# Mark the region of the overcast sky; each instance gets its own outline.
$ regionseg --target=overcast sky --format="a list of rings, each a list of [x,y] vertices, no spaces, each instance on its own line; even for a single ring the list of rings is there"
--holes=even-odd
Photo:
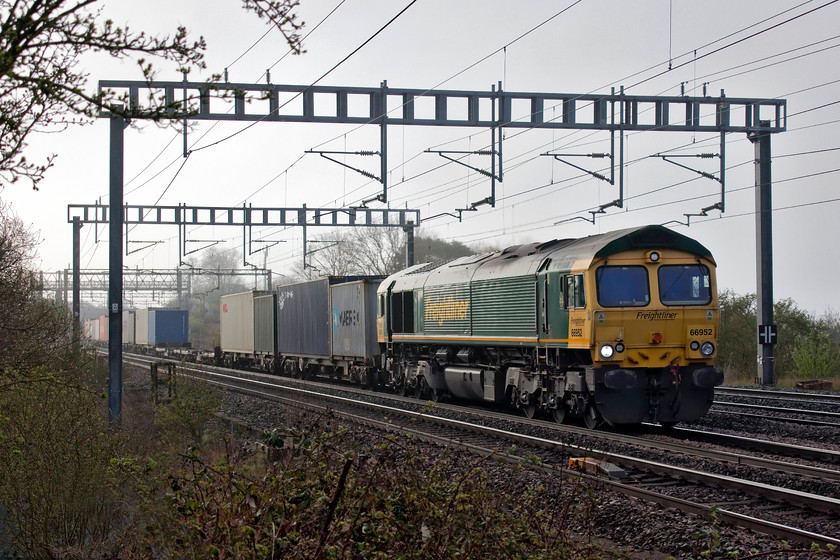
[[[775,297],[794,299],[799,306],[817,314],[840,308],[837,286],[840,147],[840,2],[751,0],[698,2],[685,0],[599,1],[419,0],[375,38],[322,81],[320,85],[377,86],[385,79],[392,88],[487,90],[500,81],[507,92],[608,93],[611,87],[636,85],[628,93],[639,95],[702,95],[704,84],[709,95],[788,99],[787,131],[772,137],[773,214]],[[612,208],[593,223],[577,220],[554,225],[617,198],[617,188],[539,154],[544,152],[585,153],[609,151],[609,132],[510,130],[504,134],[505,176],[497,191],[498,206],[467,214],[462,221],[446,217],[424,222],[419,233],[463,242],[476,247],[582,236],[637,225],[678,221],[721,200],[719,183],[648,156],[662,152],[693,154],[719,151],[719,135],[664,132],[627,133],[625,141],[625,208]],[[175,130],[146,123],[125,131],[126,203],[237,206],[338,206],[355,204],[380,192],[380,185],[304,150],[379,150],[379,128],[320,124],[261,123],[230,139],[200,150],[246,127],[247,123],[197,123],[188,134],[192,156],[183,163],[181,138]],[[306,24],[305,54],[289,57],[283,37],[243,10],[237,0],[103,1],[104,14],[137,30],[164,33],[183,25],[208,39],[208,71],[189,76],[197,82],[228,68],[230,82],[265,82],[268,67],[272,83],[309,85],[384,26],[410,0],[302,0],[299,15]],[[56,152],[57,161],[36,193],[21,183],[1,192],[17,214],[40,231],[43,270],[67,268],[73,257],[66,205],[108,200],[108,121],[33,138],[27,156],[35,160]],[[423,152],[428,148],[469,151],[487,148],[491,133],[481,128],[389,127],[389,198],[393,207],[419,209],[423,218],[461,208],[490,194],[489,180],[475,172]],[[719,288],[744,293],[756,291],[753,146],[742,133],[726,137],[726,211],[671,227],[704,243],[718,260]],[[167,241],[125,257],[126,267],[169,268],[177,266],[177,228],[144,226],[131,232],[131,239]],[[268,265],[281,274],[301,260],[302,244],[300,228],[255,232],[254,236],[288,241],[269,250]],[[85,60],[92,90],[99,80],[142,78],[134,64],[94,55]],[[107,228],[83,228],[82,268],[107,268]],[[189,231],[190,238],[226,240],[219,246],[241,257],[242,229],[217,227]],[[703,171],[718,173],[718,159],[685,162]],[[160,66],[159,80],[181,80],[174,67]],[[347,161],[378,174],[378,160]],[[575,164],[603,170],[603,160],[575,159]],[[487,156],[470,156],[469,164],[490,169]]]

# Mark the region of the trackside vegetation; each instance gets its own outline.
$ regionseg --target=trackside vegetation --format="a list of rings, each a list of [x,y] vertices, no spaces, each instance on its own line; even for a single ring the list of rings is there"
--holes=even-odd
[[[797,381],[821,379],[831,381],[835,389],[840,389],[840,314],[830,311],[819,317],[810,314],[798,307],[792,299],[785,299],[774,303],[774,320],[778,326],[779,340],[775,350],[775,374],[778,386],[794,386]],[[725,373],[727,384],[754,384],[757,371],[757,341],[756,298],[754,294],[740,295],[728,290],[720,293],[721,334],[719,341],[718,363]]]

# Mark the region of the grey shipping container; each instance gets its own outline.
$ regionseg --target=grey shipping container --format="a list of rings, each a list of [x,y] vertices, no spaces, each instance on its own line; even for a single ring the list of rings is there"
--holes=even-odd
[[[267,292],[251,291],[242,293],[225,295],[221,297],[220,321],[220,338],[221,348],[223,352],[246,354],[258,354],[273,353],[274,347],[274,294]]]
[[[332,314],[329,302],[329,277],[316,280],[282,286],[277,289],[277,351],[281,354],[291,356],[310,356],[327,357],[331,355],[331,346],[330,325]]]
[[[254,348],[256,354],[274,354],[276,346],[275,332],[276,316],[276,294],[272,292],[254,297]]]
[[[343,356],[344,341],[342,339],[340,348],[333,349],[333,330],[342,319],[337,313],[334,321],[334,310],[330,296],[330,287],[354,282],[363,281],[376,285],[381,282],[382,277],[347,276],[343,277],[331,276],[310,281],[282,286],[277,289],[277,353],[288,356],[321,357]],[[375,310],[376,301],[374,296],[368,303]],[[374,320],[373,325],[373,340],[376,340]]]
[[[122,322],[122,340],[123,344],[135,344],[135,311],[123,311]]]
[[[149,308],[144,308],[142,309],[138,309],[135,314],[135,343],[141,345],[145,345],[149,344]]]
[[[380,353],[376,328],[376,294],[380,281],[363,280],[354,282],[333,285],[329,288],[332,310],[332,351],[334,357],[372,358]]]

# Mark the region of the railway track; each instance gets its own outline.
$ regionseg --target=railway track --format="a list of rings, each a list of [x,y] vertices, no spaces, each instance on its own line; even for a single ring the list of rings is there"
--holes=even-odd
[[[433,414],[416,410],[419,401],[387,395],[387,400],[397,402],[390,405],[334,394],[324,394],[311,382],[288,383],[286,379],[249,373],[224,371],[219,368],[196,368],[184,367],[185,372],[205,379],[221,387],[283,402],[289,406],[312,406],[330,410],[348,420],[383,429],[407,432],[428,441],[460,446],[477,453],[489,454],[509,460],[523,462],[522,456],[510,454],[511,445],[539,457],[541,462],[528,468],[550,469],[556,476],[579,477],[608,486],[619,492],[683,511],[703,515],[716,507],[720,520],[791,541],[840,545],[840,540],[833,535],[840,533],[840,498],[813,493],[644,457],[644,453],[620,453],[619,449],[642,448],[695,463],[699,460],[745,468],[785,473],[789,476],[833,483],[840,481],[840,472],[830,469],[797,465],[734,453],[704,449],[678,442],[659,442],[626,434],[592,433],[580,428],[516,418],[515,431],[494,426],[496,422],[511,424],[512,416],[499,414],[436,403]],[[569,471],[569,459],[575,459],[593,474]],[[472,420],[444,417],[446,410],[473,416]],[[523,433],[528,426],[543,432],[551,425],[548,434]],[[747,514],[752,510],[762,510],[763,518]],[[697,483],[710,490],[697,491]],[[406,410],[405,403],[413,404],[414,410]],[[582,445],[574,439],[587,438]]]

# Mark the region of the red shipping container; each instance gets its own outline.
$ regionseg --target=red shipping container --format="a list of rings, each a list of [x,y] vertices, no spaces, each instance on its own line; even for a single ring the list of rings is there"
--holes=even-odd
[[[108,341],[109,327],[109,319],[108,315],[100,316],[99,323],[99,341]]]

